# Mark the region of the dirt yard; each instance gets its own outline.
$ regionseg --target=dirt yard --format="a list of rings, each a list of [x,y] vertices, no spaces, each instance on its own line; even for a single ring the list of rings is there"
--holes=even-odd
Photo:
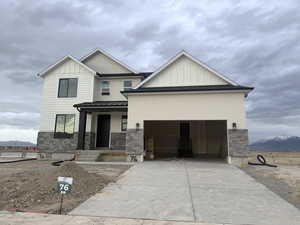
[[[261,183],[280,196],[295,206],[300,210],[300,166],[283,166],[280,165],[276,168],[261,166],[249,166],[241,168],[241,169]]]
[[[48,213],[58,213],[60,197],[60,195],[57,191],[57,177],[59,176],[74,177],[72,192],[64,196],[63,213],[67,213],[84,201],[102,189],[107,184],[116,180],[118,176],[130,167],[126,165],[122,166],[102,165],[79,165],[75,163],[67,162],[64,163],[59,167],[52,166],[50,161],[26,161],[28,162],[23,162],[8,164],[0,164],[0,171],[1,175],[0,180],[0,210],[28,211]]]

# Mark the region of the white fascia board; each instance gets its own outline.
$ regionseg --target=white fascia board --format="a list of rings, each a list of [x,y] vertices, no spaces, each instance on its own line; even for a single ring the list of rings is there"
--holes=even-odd
[[[243,93],[247,94],[251,91],[247,90],[218,90],[214,91],[185,91],[179,92],[181,91],[171,92],[172,91],[168,92],[145,92],[127,93],[123,93],[124,96],[137,95],[170,95],[187,94],[207,94],[224,93]]]
[[[183,50],[180,52],[172,58],[166,63],[164,64],[160,67],[152,74],[138,85],[135,88],[135,89],[141,87],[146,83],[157,75],[175,61],[182,56],[185,56],[203,67],[209,71],[213,73],[222,79],[235,86],[239,85],[239,84],[231,80],[208,66],[199,60],[189,54]]]
[[[101,53],[109,58],[114,61],[126,68],[130,71],[134,73],[138,73],[139,72],[135,70],[129,66],[117,59],[108,53],[103,50],[99,48],[96,49],[80,59],[81,63],[82,62],[91,56],[98,52]]]
[[[96,75],[96,71],[92,70],[91,68],[86,65],[82,63],[74,57],[70,55],[68,55],[59,60],[55,63],[48,67],[44,70],[37,74],[38,76],[42,77],[55,68],[66,61],[68,59],[69,59],[76,62],[77,63],[82,66],[89,71],[95,75]]]

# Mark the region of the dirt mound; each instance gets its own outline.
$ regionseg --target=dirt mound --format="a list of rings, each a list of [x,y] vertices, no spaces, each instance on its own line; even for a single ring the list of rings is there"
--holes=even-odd
[[[102,189],[106,184],[112,181],[112,179],[106,176],[89,173],[75,163],[66,163],[59,167],[55,167],[43,171],[31,172],[23,172],[8,176],[2,177],[0,184],[1,189],[0,192],[0,210],[15,209],[27,209],[54,213],[58,210],[60,195],[57,191],[57,176],[73,177],[72,193],[65,195],[64,207],[65,211],[69,211],[69,209],[73,208],[74,204],[76,205]]]

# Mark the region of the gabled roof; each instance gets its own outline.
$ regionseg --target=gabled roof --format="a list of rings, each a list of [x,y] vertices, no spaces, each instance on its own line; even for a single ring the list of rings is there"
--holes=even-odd
[[[130,71],[134,73],[138,73],[138,72],[124,63],[120,61],[108,53],[103,50],[99,48],[96,49],[80,59],[81,63],[82,62],[86,60],[95,54],[98,53],[102,54],[119,64],[124,67]]]
[[[71,60],[77,63],[89,71],[96,75],[96,71],[95,71],[78,60],[74,57],[70,55],[68,55],[59,60],[55,63],[45,69],[39,73],[37,75],[41,77],[42,77],[63,63],[68,60]]]
[[[151,74],[148,78],[143,81],[138,85],[134,88],[136,89],[141,87],[146,83],[152,79],[156,76],[162,71],[178,59],[183,56],[185,56],[196,63],[203,67],[214,74],[227,82],[232,85],[238,85],[237,83],[233,81],[221,74],[215,70],[211,68],[199,60],[192,56],[188,53],[183,50],[180,52],[172,58],[166,63],[164,64]]]
[[[200,92],[221,91],[225,91],[229,92],[236,91],[243,92],[247,93],[254,89],[253,87],[242,86],[236,85],[206,85],[204,86],[183,86],[163,87],[142,87],[135,89],[125,90],[127,91],[121,91],[122,94],[139,93],[145,93],[164,92]]]

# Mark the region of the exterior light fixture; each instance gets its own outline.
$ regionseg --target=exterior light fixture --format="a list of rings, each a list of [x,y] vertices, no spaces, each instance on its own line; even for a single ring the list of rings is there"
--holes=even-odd
[[[232,127],[233,129],[237,129],[237,123],[233,122],[235,123],[232,123]]]
[[[140,123],[136,123],[136,131],[138,131],[140,127]]]

